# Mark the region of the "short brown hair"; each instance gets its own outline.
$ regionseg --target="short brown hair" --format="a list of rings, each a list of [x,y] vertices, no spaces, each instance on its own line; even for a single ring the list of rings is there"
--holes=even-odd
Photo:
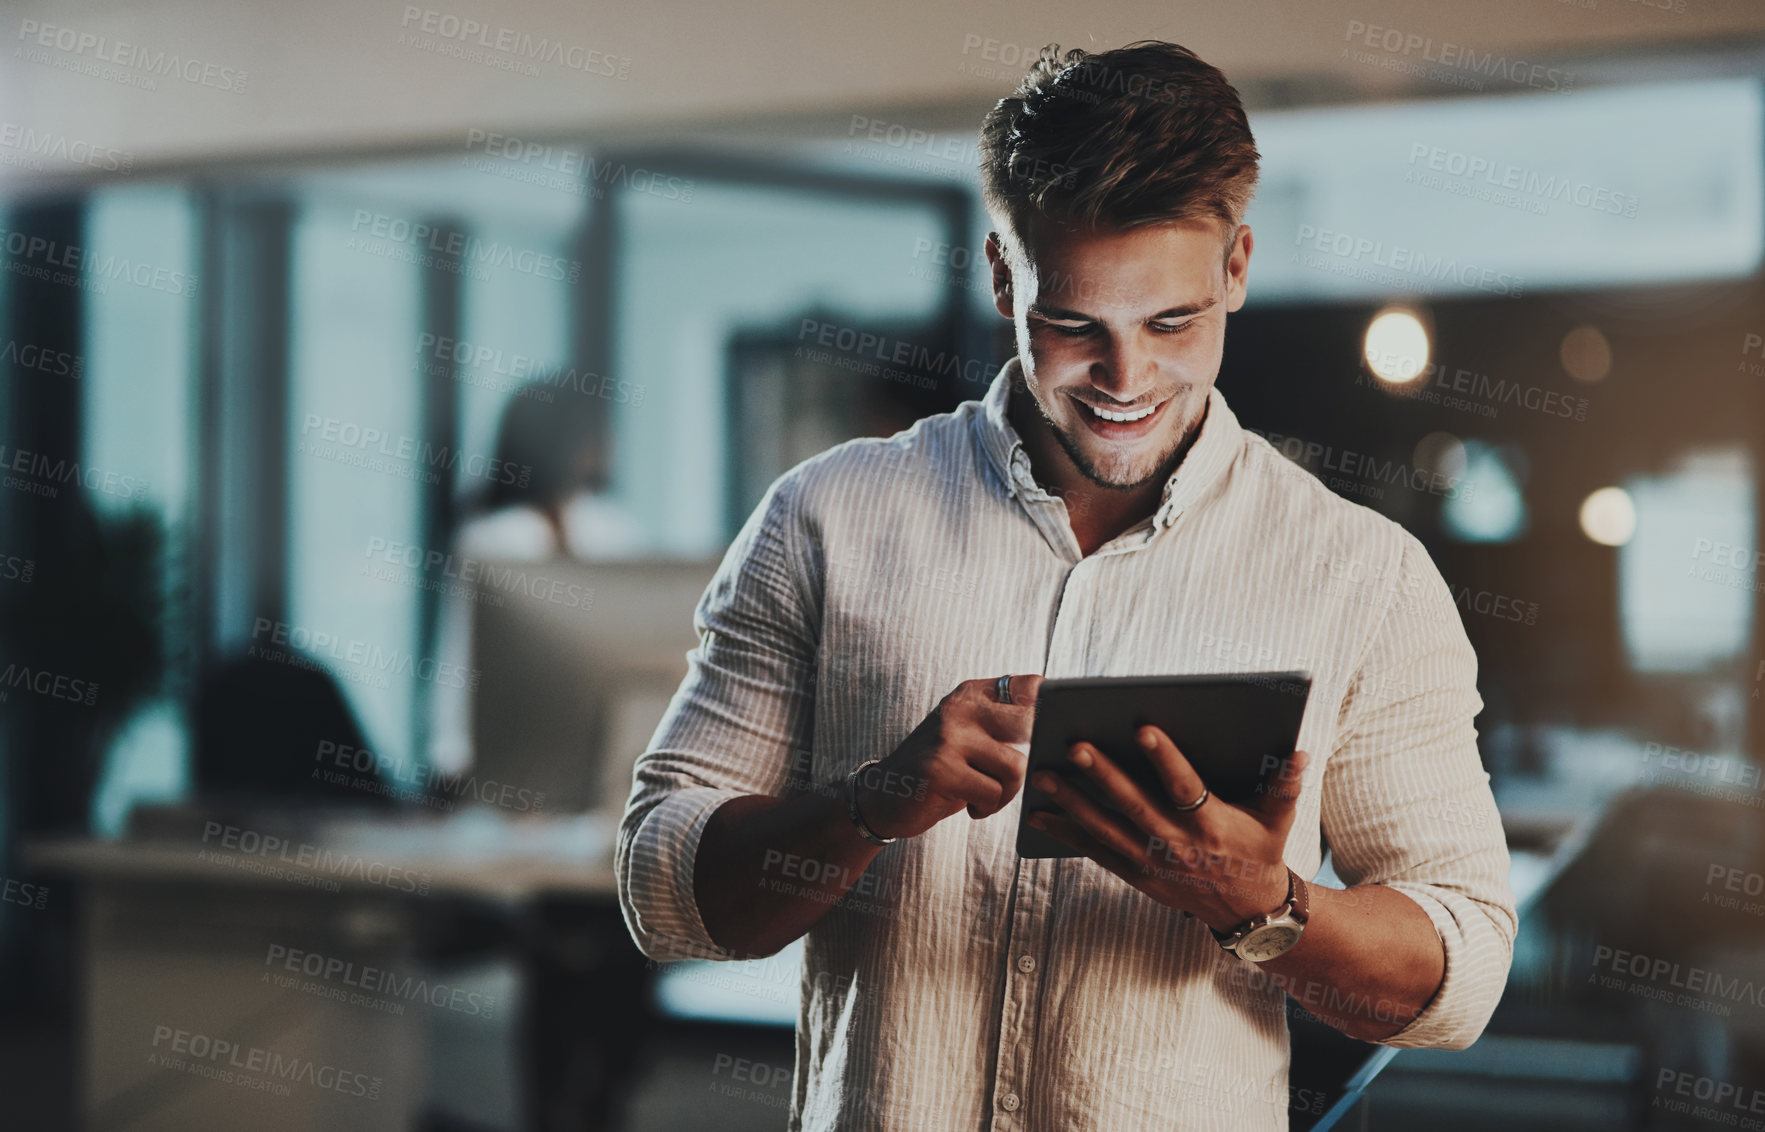
[[[1081,228],[1132,228],[1165,221],[1217,217],[1226,225],[1228,250],[1256,187],[1259,156],[1238,93],[1219,70],[1178,44],[1146,40],[1099,54],[1073,48],[1062,57],[1058,45],[1047,45],[1014,94],[1001,100],[985,115],[980,136],[982,195],[989,212],[1019,239],[1023,221],[1033,214]]]

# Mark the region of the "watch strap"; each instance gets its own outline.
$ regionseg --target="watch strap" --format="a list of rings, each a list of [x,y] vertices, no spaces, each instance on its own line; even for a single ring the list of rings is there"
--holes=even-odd
[[[1208,929],[1223,949],[1236,954],[1235,945],[1255,929],[1288,916],[1303,926],[1309,920],[1309,891],[1305,882],[1289,866],[1288,870],[1289,886],[1286,901],[1271,912],[1253,917],[1225,931]]]
[[[1305,880],[1289,868],[1290,884],[1289,905],[1291,917],[1303,925],[1309,921],[1309,886]]]

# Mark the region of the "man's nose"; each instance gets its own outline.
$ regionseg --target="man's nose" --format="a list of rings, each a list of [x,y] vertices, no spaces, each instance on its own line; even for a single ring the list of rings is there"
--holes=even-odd
[[[1151,389],[1155,383],[1153,379],[1154,366],[1149,350],[1133,340],[1134,334],[1114,334],[1109,337],[1103,356],[1091,365],[1089,376],[1094,387],[1125,403],[1131,402]]]

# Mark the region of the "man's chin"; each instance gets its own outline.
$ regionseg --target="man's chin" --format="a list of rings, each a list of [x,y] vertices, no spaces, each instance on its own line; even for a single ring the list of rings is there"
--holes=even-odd
[[[1128,492],[1141,488],[1152,482],[1161,478],[1161,470],[1157,465],[1144,469],[1131,469],[1117,473],[1111,473],[1105,470],[1081,466],[1081,471],[1093,485],[1111,491]]]
[[[1074,465],[1089,482],[1098,487],[1114,491],[1131,491],[1142,487],[1166,475],[1165,467],[1176,448],[1161,455],[1140,456],[1129,460],[1123,460],[1115,454],[1100,460],[1081,443],[1071,436],[1057,430],[1056,435]]]

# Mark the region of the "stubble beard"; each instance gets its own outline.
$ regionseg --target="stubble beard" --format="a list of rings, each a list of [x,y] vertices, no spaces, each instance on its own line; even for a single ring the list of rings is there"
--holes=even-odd
[[[1098,487],[1113,491],[1131,491],[1167,477],[1174,469],[1181,451],[1194,434],[1202,409],[1195,410],[1189,419],[1185,419],[1168,445],[1154,460],[1137,469],[1132,466],[1112,474],[1099,465],[1084,448],[1076,436],[1056,422],[1037,397],[1031,394],[1030,399],[1062,449],[1074,465],[1087,480]],[[1193,385],[1182,385],[1173,392],[1171,411],[1187,402],[1193,391]]]

